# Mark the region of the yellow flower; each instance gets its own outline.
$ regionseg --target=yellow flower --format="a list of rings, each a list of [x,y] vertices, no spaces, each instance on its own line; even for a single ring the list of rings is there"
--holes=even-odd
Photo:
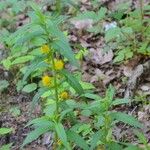
[[[41,52],[45,54],[48,54],[50,50],[48,45],[45,44],[45,46],[44,44],[41,48]]]
[[[69,96],[68,92],[65,91],[61,93],[60,96],[61,99],[65,100],[69,98]]]
[[[55,60],[54,62],[54,66],[56,70],[62,70],[64,67],[64,62],[61,60]]]
[[[52,81],[52,78],[47,75],[46,75],[42,77],[42,82],[44,86],[50,86]]]

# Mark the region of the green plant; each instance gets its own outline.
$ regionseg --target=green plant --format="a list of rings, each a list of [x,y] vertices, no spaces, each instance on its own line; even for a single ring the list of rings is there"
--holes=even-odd
[[[66,8],[73,8],[77,9],[77,7],[76,2],[75,2],[72,0],[52,0],[43,2],[45,4],[51,7],[52,10],[53,8],[53,11],[59,15],[63,13],[64,14],[62,10]]]
[[[12,128],[0,128],[0,136],[2,136],[7,134],[11,132],[12,132]],[[10,148],[12,145],[12,143],[8,144],[6,144],[1,146],[0,149],[1,150],[10,150]]]
[[[80,21],[78,20],[83,20],[88,21],[86,20],[91,20],[91,24],[92,22],[93,26],[91,26],[86,30],[95,34],[97,34],[103,32],[103,22],[107,12],[107,9],[105,7],[101,7],[97,12],[91,11],[86,11],[82,13],[78,13],[76,17],[73,18],[73,20]]]
[[[91,150],[97,147],[98,146],[102,147],[105,149],[113,149],[111,150],[118,149],[123,149],[123,145],[119,144],[119,142],[115,140],[112,133],[114,128],[115,124],[121,121],[122,122],[130,125],[135,127],[136,129],[137,127],[141,128],[142,126],[135,118],[131,116],[126,114],[126,113],[110,111],[115,106],[128,103],[129,101],[126,99],[113,99],[115,92],[114,94],[114,89],[111,85],[106,92],[106,94],[104,98],[98,98],[98,97],[94,95],[92,97],[96,100],[86,107],[84,108],[88,113],[89,115],[95,117],[92,119],[94,125],[92,131],[94,131],[94,133],[91,140],[91,146],[90,148]],[[86,95],[84,96],[89,97],[89,95]]]
[[[25,13],[27,9],[28,6],[27,3],[28,0],[2,0],[0,4],[0,14],[1,12],[0,26],[1,32],[0,30],[0,35],[1,41],[4,37],[2,36],[6,36],[6,32],[8,34],[9,32],[13,32],[15,30],[16,26],[16,21],[20,19],[19,18],[18,16],[21,14],[23,17],[24,15],[22,13],[24,12]]]
[[[9,87],[9,82],[6,80],[0,80],[0,93],[6,89],[7,89],[8,85]]]
[[[32,17],[32,23],[29,24],[23,27],[15,33],[6,41],[13,55],[5,60],[3,60],[3,64],[8,70],[18,65],[20,69],[24,76],[22,82],[20,79],[20,83],[23,86],[19,86],[22,91],[29,93],[37,89],[37,83],[32,82],[33,78],[42,76],[43,72],[45,74],[42,78],[42,82],[40,82],[38,86],[39,90],[33,99],[32,106],[30,107],[35,107],[38,101],[38,98],[44,94],[44,96],[47,100],[42,101],[45,108],[44,111],[48,115],[49,121],[49,126],[44,129],[38,128],[35,136],[37,137],[38,135],[52,129],[49,127],[53,126],[54,127],[52,131],[55,132],[55,142],[54,146],[58,147],[57,146],[57,142],[60,138],[62,142],[63,140],[63,144],[67,149],[71,149],[67,140],[65,130],[61,122],[60,117],[60,111],[64,111],[63,110],[62,100],[68,99],[69,92],[67,91],[70,84],[74,88],[77,93],[82,94],[83,90],[81,86],[76,79],[76,78],[71,75],[68,71],[64,69],[64,62],[59,58],[60,54],[70,61],[71,64],[78,66],[78,64],[75,59],[67,40],[65,36],[59,29],[56,25],[59,23],[59,19],[52,19],[47,16],[43,15],[39,8],[35,4],[31,3],[31,5],[34,10]],[[35,139],[34,134],[31,132],[24,142],[23,146],[28,143]],[[46,108],[51,107],[50,103],[53,103],[53,109],[49,109],[54,112],[49,112]],[[30,61],[29,66],[23,65]],[[31,79],[29,84],[25,85],[29,79]],[[30,44],[29,48],[28,46],[29,42]]]
[[[137,102],[138,103],[142,103],[143,106],[146,105],[150,104],[149,103],[149,101],[147,101],[147,94],[145,94],[139,91],[135,96],[134,100],[135,104]]]
[[[115,47],[116,52],[115,53],[116,57],[114,59],[114,63],[122,62],[122,61],[130,59],[134,57],[134,56],[138,56],[142,55],[145,56],[149,56],[150,54],[150,45],[149,41],[150,37],[150,25],[149,18],[146,17],[147,13],[148,15],[150,10],[150,5],[144,6],[142,0],[140,2],[140,8],[138,8],[133,11],[128,11],[127,13],[127,17],[126,17],[123,19],[120,18],[119,22],[118,20],[118,26],[110,29],[105,32],[105,38],[106,42],[111,43],[116,43],[116,49]]]
[[[150,150],[150,146],[147,139],[144,134],[140,132],[137,130],[134,131],[135,134],[138,138],[140,142],[138,143],[144,144],[144,147],[142,147],[146,150]]]
[[[121,122],[131,125],[136,128],[140,128],[143,126],[133,117],[121,112],[112,111],[112,107],[119,105],[128,103],[129,101],[125,99],[114,99],[115,89],[110,85],[104,98],[93,93],[94,86],[88,83],[80,81],[80,73],[75,73],[72,75],[65,67],[65,63],[70,63],[78,68],[79,66],[72,51],[64,33],[59,28],[60,24],[63,19],[61,16],[57,18],[43,14],[37,5],[30,3],[31,6],[34,11],[30,12],[31,22],[21,28],[4,41],[8,44],[8,49],[11,49],[11,56],[2,61],[3,64],[6,69],[14,69],[18,70],[18,76],[19,80],[17,85],[17,89],[27,93],[35,92],[31,105],[31,110],[33,110],[39,102],[41,105],[42,111],[42,115],[40,118],[36,118],[30,121],[27,125],[32,127],[34,129],[28,134],[23,143],[22,147],[30,143],[45,133],[51,131],[54,136],[53,149],[65,149],[69,150],[79,148],[85,150],[92,150],[97,148],[106,149],[122,149],[129,146],[125,146],[114,139],[112,132],[115,124]],[[20,75],[23,76],[20,80]]]

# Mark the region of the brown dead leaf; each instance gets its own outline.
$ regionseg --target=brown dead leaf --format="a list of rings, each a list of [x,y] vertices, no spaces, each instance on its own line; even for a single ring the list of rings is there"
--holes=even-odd
[[[93,21],[94,20],[88,19],[84,20],[74,20],[70,22],[75,26],[76,29],[84,30],[85,28],[85,30],[92,27]]]
[[[112,50],[110,50],[107,52],[101,51],[103,50],[97,49],[96,50],[92,48],[90,50],[91,57],[90,58],[94,64],[104,65],[103,64],[113,61],[112,60],[114,55]]]

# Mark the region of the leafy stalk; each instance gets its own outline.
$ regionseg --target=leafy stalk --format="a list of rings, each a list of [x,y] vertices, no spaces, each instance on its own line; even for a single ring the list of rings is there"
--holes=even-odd
[[[61,0],[56,0],[56,10],[58,13],[59,15],[61,12]]]
[[[143,25],[144,14],[143,7],[143,0],[140,0],[140,6],[141,20],[141,26],[144,26]],[[143,31],[144,33],[143,28],[144,27],[141,27],[141,38],[143,42],[144,37],[143,36]]]
[[[58,107],[59,103],[58,89],[57,82],[57,73],[55,69],[54,58],[54,54],[53,51],[51,56],[52,64],[53,73],[54,81],[54,85],[55,95],[56,105],[56,109],[55,116],[56,116],[55,120],[58,124],[59,109],[59,105]],[[54,147],[57,147],[57,143],[58,139],[57,132],[55,134],[55,143]]]

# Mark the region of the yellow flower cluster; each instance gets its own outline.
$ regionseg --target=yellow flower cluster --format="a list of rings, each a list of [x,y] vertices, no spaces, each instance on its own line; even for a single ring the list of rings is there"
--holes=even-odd
[[[65,100],[69,98],[69,93],[65,91],[64,91],[60,94],[60,98],[63,100]]]
[[[43,86],[50,86],[52,83],[52,77],[51,77],[47,75],[46,75],[42,77],[42,80]]]
[[[54,62],[55,71],[56,70],[62,70],[64,67],[64,62],[61,60],[57,60],[57,58]]]
[[[50,50],[49,46],[45,44],[45,46],[44,44],[41,48],[41,52],[45,54],[47,54],[51,51]]]

